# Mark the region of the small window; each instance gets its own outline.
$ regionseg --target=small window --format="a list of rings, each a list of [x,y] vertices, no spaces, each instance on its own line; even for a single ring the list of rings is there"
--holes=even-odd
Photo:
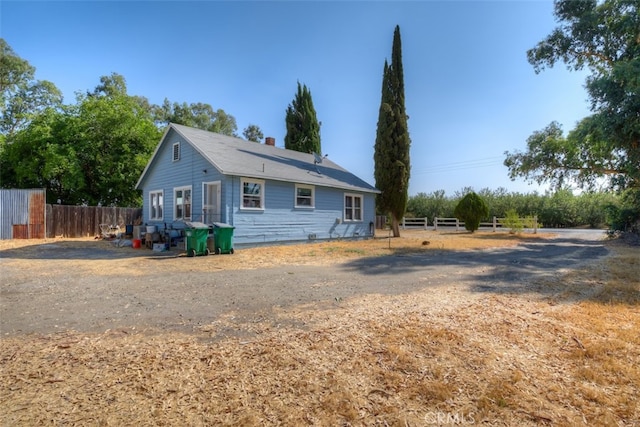
[[[264,209],[264,181],[246,179],[242,179],[241,191],[242,207],[244,209],[253,209],[260,210]]]
[[[296,185],[295,190],[296,192],[295,207],[300,208],[314,208],[314,187],[312,186],[300,185]]]
[[[181,143],[177,142],[173,144],[173,157],[172,157],[174,162],[180,160],[180,144]]]
[[[363,203],[363,199],[361,195],[349,194],[345,194],[344,213],[344,221],[362,221],[363,215],[363,208],[362,210]]]
[[[149,194],[149,209],[150,207],[149,216],[149,220],[163,220],[163,190],[157,191],[151,191]]]
[[[174,189],[174,220],[191,220],[191,186],[187,187],[183,187]]]

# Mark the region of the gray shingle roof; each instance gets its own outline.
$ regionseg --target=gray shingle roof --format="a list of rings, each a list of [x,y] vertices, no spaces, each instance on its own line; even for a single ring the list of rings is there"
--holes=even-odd
[[[169,125],[223,174],[250,178],[267,179],[338,188],[348,190],[378,193],[379,191],[369,184],[326,158],[319,164],[314,164],[314,155],[248,141],[237,138],[176,124]]]

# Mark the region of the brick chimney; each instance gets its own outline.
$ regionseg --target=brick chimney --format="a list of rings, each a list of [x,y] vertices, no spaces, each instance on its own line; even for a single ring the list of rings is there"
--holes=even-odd
[[[266,137],[265,140],[265,145],[274,146],[275,146],[275,138],[271,137]]]

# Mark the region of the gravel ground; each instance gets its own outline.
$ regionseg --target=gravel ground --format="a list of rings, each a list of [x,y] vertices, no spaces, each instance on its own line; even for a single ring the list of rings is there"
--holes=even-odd
[[[132,258],[133,250],[116,251],[105,247],[43,244],[29,250],[21,248],[0,250],[0,332],[4,337],[36,333],[46,334],[69,330],[84,332],[103,332],[110,329],[129,329],[156,331],[195,331],[222,318],[227,319],[228,329],[220,331],[220,336],[240,335],[244,333],[239,325],[271,319],[282,321],[282,313],[288,310],[302,310],[306,307],[332,307],[346,300],[374,294],[396,295],[428,290],[444,302],[467,301],[493,292],[543,296],[547,289],[535,285],[542,277],[552,277],[606,255],[602,230],[553,230],[555,238],[527,242],[511,247],[455,252],[439,250],[372,257],[357,257],[312,265],[290,264],[231,270],[220,269],[200,258],[176,258],[172,253]]]

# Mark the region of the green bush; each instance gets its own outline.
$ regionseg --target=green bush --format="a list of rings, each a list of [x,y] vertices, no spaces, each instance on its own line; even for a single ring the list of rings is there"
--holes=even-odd
[[[462,198],[455,208],[454,212],[454,216],[465,223],[465,227],[468,231],[473,232],[479,228],[479,225],[482,220],[488,217],[489,213],[488,207],[484,200],[474,192],[470,192]]]
[[[618,204],[610,204],[605,207],[607,222],[612,232],[625,232],[640,233],[640,189],[627,189],[622,195]]]
[[[513,209],[511,209],[506,212],[506,217],[500,221],[502,225],[510,229],[511,234],[521,233],[524,228],[524,224],[518,213]]]

